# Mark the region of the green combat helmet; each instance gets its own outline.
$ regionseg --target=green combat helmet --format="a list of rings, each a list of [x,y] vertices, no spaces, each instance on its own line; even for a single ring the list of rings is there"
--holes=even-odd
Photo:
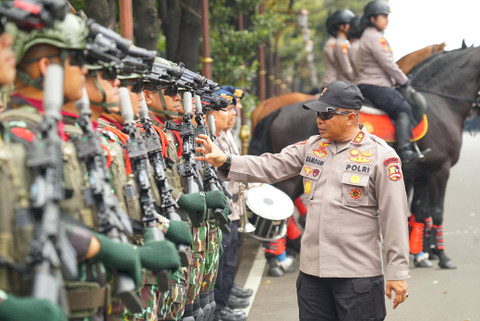
[[[17,65],[21,64],[25,55],[29,49],[38,44],[47,44],[61,49],[60,57],[63,63],[71,53],[72,49],[79,52],[77,57],[82,63],[84,58],[83,51],[86,46],[86,37],[88,34],[88,30],[85,24],[81,18],[68,12],[63,21],[57,21],[52,28],[44,28],[40,30],[34,30],[27,33],[23,31],[17,30],[15,35],[15,39],[12,48],[15,54]],[[34,80],[25,72],[18,70],[17,74],[22,81],[27,84],[35,87],[41,89],[41,84],[42,78]],[[72,65],[74,62],[72,58]]]

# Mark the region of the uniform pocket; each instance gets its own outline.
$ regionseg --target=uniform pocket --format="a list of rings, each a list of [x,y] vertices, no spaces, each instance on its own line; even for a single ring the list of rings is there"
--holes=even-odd
[[[376,277],[353,279],[353,287],[356,294],[355,302],[356,320],[371,320],[373,319],[378,320],[384,318],[386,315],[385,299],[384,280],[383,276],[378,276]]]
[[[343,174],[341,182],[342,184],[342,204],[350,206],[363,206],[368,205],[368,196],[366,192],[369,180],[369,176],[368,175],[351,172],[347,172]]]

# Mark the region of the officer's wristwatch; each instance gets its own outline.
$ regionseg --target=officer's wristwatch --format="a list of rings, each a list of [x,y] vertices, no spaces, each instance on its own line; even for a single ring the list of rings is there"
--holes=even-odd
[[[231,165],[231,154],[227,152],[225,153],[226,155],[226,160],[219,168],[219,169],[224,170],[229,170]]]

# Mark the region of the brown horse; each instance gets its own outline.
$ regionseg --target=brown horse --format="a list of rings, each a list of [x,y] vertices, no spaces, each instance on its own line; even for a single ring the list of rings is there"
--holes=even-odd
[[[284,106],[294,103],[312,99],[316,96],[295,92],[285,94],[269,98],[260,103],[251,113],[251,121],[252,135],[257,124],[268,115],[272,112]],[[435,44],[413,52],[403,57],[397,61],[397,63],[402,71],[407,74],[420,62],[424,60],[433,54],[444,51],[445,43]]]
[[[446,45],[444,42],[440,44],[435,44],[413,52],[402,57],[396,63],[405,74],[408,74],[416,65],[430,56],[435,53],[443,52]]]

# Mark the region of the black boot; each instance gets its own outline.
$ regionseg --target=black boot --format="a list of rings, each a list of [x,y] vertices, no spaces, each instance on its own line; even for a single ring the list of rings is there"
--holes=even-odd
[[[182,321],[195,321],[195,318],[193,316],[193,305],[191,304],[187,305],[186,304],[183,316],[181,320]]]
[[[216,305],[214,291],[213,289],[209,291],[209,300],[211,307],[212,311],[208,320],[209,321],[213,321],[214,319],[214,313],[216,309]]]
[[[231,295],[233,295],[240,298],[248,298],[252,296],[253,294],[253,290],[251,289],[243,289],[245,288],[238,286],[240,285],[233,284],[233,286],[231,290]]]
[[[410,118],[407,114],[402,112],[398,114],[395,124],[396,129],[397,151],[402,161],[404,167],[408,167],[411,166],[418,161],[424,159],[426,154],[431,150],[427,150],[422,152],[419,150],[412,150],[412,145],[410,141],[411,131],[411,123]]]
[[[194,301],[193,308],[193,316],[195,319],[195,321],[203,321],[204,317],[204,312],[200,305],[200,300],[199,296],[196,296]]]
[[[208,290],[200,293],[200,305],[204,313],[204,317],[202,321],[208,321],[212,312],[212,307],[210,303]]]

